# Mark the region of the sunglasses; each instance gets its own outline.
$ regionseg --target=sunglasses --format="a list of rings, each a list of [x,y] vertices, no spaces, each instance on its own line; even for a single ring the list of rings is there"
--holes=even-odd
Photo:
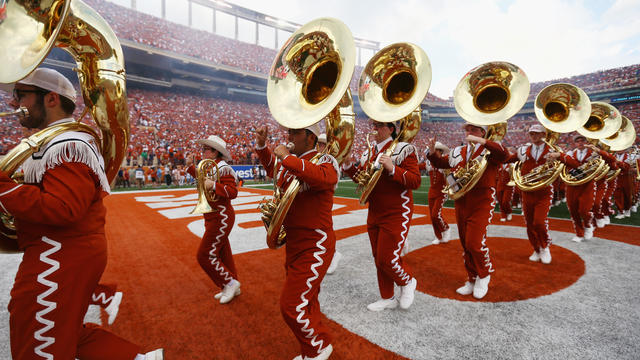
[[[14,87],[12,95],[15,101],[18,102],[28,93],[34,93],[47,94],[51,91],[39,90],[35,89],[31,90],[25,89],[15,89]]]

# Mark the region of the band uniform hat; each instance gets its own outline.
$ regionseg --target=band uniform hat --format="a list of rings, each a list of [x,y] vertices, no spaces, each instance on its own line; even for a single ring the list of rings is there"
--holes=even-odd
[[[16,83],[22,84],[35,86],[58,94],[76,103],[76,92],[71,81],[59,72],[48,68],[41,67],[36,69],[27,76],[14,84],[3,84],[0,89],[10,93],[12,93]]]
[[[466,122],[462,127],[464,129],[465,129],[469,126],[473,126],[475,127],[482,128],[486,134],[488,130],[488,126],[486,125],[477,125],[470,123]]]
[[[435,148],[436,150],[440,150],[444,153],[442,154],[445,155],[449,153],[450,151],[450,149],[445,145],[438,141],[436,141]]]
[[[315,136],[319,138],[319,137],[322,132],[320,126],[320,122],[316,122],[316,123],[309,126],[304,129],[311,131]]]
[[[534,124],[529,128],[528,132],[546,133],[546,130],[543,125],[539,124]]]
[[[324,133],[323,133],[318,136],[318,141],[319,143],[323,143],[326,144],[327,142],[327,135]]]
[[[585,141],[587,140],[586,136],[583,135],[578,133],[579,134],[574,135],[573,140],[576,141],[581,138],[585,140]]]
[[[226,142],[219,137],[220,136],[212,135],[205,139],[200,139],[196,142],[202,145],[208,146],[220,152],[224,160],[228,161],[231,160],[231,156],[229,152],[226,147]]]

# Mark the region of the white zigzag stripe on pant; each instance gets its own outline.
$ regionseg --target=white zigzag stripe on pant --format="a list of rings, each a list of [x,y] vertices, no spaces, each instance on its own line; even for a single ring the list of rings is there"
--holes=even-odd
[[[317,259],[317,262],[311,265],[310,269],[314,275],[307,279],[306,283],[308,289],[300,295],[301,303],[295,308],[298,315],[296,319],[297,322],[302,325],[301,330],[302,332],[306,333],[305,337],[311,339],[311,346],[318,346],[318,354],[324,349],[324,344],[322,340],[316,341],[317,334],[315,334],[315,329],[309,327],[310,322],[309,319],[305,319],[305,311],[302,309],[307,306],[309,302],[304,296],[312,290],[312,282],[318,278],[319,274],[316,269],[323,264],[323,260],[320,256],[326,253],[326,248],[322,246],[323,242],[327,239],[327,233],[319,229],[315,229],[316,232],[322,235],[322,238],[316,243],[316,247],[320,250],[314,252],[313,256]]]
[[[49,269],[39,274],[36,280],[41,284],[49,288],[45,291],[37,296],[37,303],[46,308],[36,313],[36,321],[45,326],[38,330],[34,334],[35,339],[44,343],[34,348],[35,354],[46,359],[53,360],[53,355],[42,351],[47,347],[55,342],[55,338],[51,337],[46,337],[42,335],[54,327],[55,323],[53,321],[45,319],[44,316],[56,308],[57,304],[54,302],[43,300],[58,289],[58,284],[45,278],[59,269],[60,265],[58,261],[47,258],[61,249],[61,243],[57,242],[46,237],[42,237],[42,241],[52,246],[52,248],[40,254],[40,261],[52,266]]]
[[[402,223],[403,231],[402,229],[401,236],[402,239],[399,243],[397,249],[393,252],[394,256],[391,262],[392,268],[401,279],[406,282],[410,281],[411,276],[405,272],[405,269],[401,268],[398,262],[400,256],[399,254],[405,242],[408,231],[409,215],[411,210],[407,205],[411,199],[407,195],[407,189],[401,193],[401,197],[404,201],[402,206],[405,210],[402,214],[404,219]]]
[[[216,255],[217,246],[221,243],[221,239],[225,234],[225,230],[228,226],[227,222],[228,216],[226,213],[226,207],[221,205],[217,207],[220,209],[220,213],[223,217],[221,221],[223,225],[219,229],[220,233],[216,237],[216,242],[212,243],[212,248],[209,253],[209,259],[211,260],[211,264],[214,265],[214,269],[222,276],[223,276],[226,282],[232,281],[233,277],[226,271],[224,271],[224,267],[220,263],[219,259]]]

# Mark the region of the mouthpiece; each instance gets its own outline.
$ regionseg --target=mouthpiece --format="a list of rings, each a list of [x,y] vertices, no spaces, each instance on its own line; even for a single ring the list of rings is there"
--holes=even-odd
[[[29,115],[28,109],[25,107],[21,107],[16,110],[9,112],[0,112],[0,117],[19,116],[17,117],[23,118],[27,118]]]

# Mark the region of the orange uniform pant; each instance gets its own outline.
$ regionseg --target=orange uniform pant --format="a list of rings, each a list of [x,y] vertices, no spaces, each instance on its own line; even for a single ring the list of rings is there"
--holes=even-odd
[[[484,278],[494,271],[490,258],[488,246],[486,244],[486,236],[487,228],[491,221],[495,204],[495,189],[491,188],[480,188],[473,189],[461,198],[455,201],[455,207],[456,219],[458,226],[458,230],[463,251],[464,264],[467,272],[469,281],[474,282],[477,276]]]
[[[567,204],[573,223],[575,231],[577,236],[583,237],[585,228],[591,226],[593,219],[593,215],[592,211],[595,194],[595,185],[593,181],[589,181],[588,183],[576,186],[571,186],[567,185],[566,190]]]
[[[217,212],[215,217],[211,218],[205,218],[205,231],[196,256],[199,264],[204,271],[218,288],[223,288],[227,283],[233,279],[238,279],[236,268],[234,263],[230,244],[228,238],[233,226],[235,219],[235,214],[233,210],[221,205],[216,207]]]
[[[12,358],[18,360],[47,359],[95,359],[102,360],[115,359],[132,360],[139,351],[137,346],[97,326],[83,325],[83,319],[88,307],[91,296],[106,266],[107,256],[106,240],[103,234],[61,239],[44,238],[26,248],[11,291],[11,299],[8,307],[10,315],[10,334]]]
[[[593,216],[593,220],[590,226],[595,227],[596,225],[595,219],[599,219],[597,220],[603,219],[605,215],[603,205],[603,199],[606,193],[608,186],[608,181],[604,178],[596,182],[595,189],[595,194],[594,201],[592,209]]]
[[[281,293],[280,302],[281,313],[286,323],[296,337],[301,347],[301,354],[305,357],[315,357],[331,343],[331,338],[328,327],[322,323],[320,307],[318,297],[322,281],[331,262],[335,251],[335,235],[332,229],[317,230],[287,228],[286,249],[286,279]]]
[[[410,226],[410,221],[413,211],[412,206],[406,214],[399,216],[395,216],[384,219],[378,218],[376,222],[369,218],[367,224],[367,229],[377,272],[377,277],[380,294],[383,299],[389,299],[393,297],[394,293],[394,285],[403,286],[407,285],[413,277],[412,273],[405,263],[400,255],[405,242]]]
[[[618,186],[614,194],[615,203],[618,210],[621,213],[627,210],[630,210],[632,202],[632,182],[630,176],[626,173],[622,172],[618,177]]]
[[[106,307],[108,305],[115,294],[117,289],[117,285],[113,284],[98,284],[91,297],[90,302],[91,305],[97,305],[102,307]]]
[[[450,228],[446,221],[442,217],[442,210],[445,198],[444,194],[436,196],[428,196],[428,203],[430,214],[431,221],[434,231],[435,235],[437,239],[442,239],[442,233]]]
[[[512,203],[514,191],[514,186],[499,186],[497,192],[497,200],[500,207],[501,218],[506,219],[508,215],[512,213]]]
[[[614,193],[617,186],[617,177],[607,182],[607,188],[603,197],[601,210],[604,216],[609,216],[614,214],[612,208],[613,202],[612,198]]]
[[[536,191],[522,191],[523,213],[527,227],[527,232],[528,238],[534,250],[538,252],[542,249],[547,248],[551,241],[548,231],[548,213],[553,200],[553,184]]]

